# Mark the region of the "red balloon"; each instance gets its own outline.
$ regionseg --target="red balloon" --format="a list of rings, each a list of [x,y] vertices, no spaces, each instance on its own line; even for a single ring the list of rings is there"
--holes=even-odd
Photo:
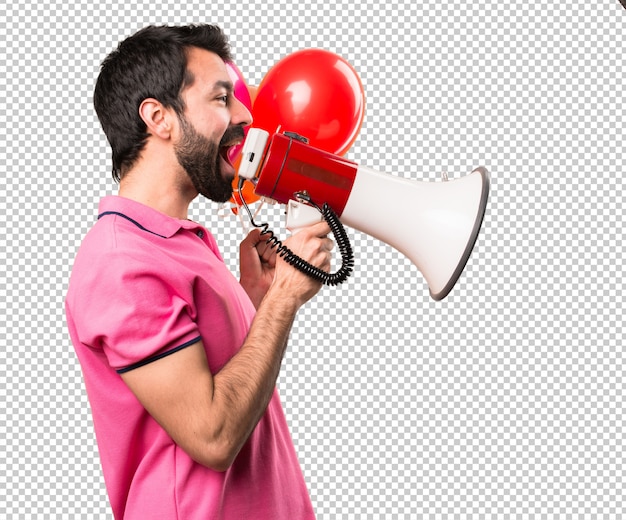
[[[359,77],[354,69],[346,60],[331,52],[320,49],[305,49],[291,54],[282,59],[274,65],[260,83],[253,106],[253,127],[261,128],[271,133],[288,131],[295,132],[309,139],[310,145],[334,154],[343,155],[355,141],[362,125],[365,104],[363,88]]]

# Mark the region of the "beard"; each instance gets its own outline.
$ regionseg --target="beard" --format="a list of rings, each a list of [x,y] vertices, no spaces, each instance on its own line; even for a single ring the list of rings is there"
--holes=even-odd
[[[243,127],[237,125],[228,128],[219,143],[213,142],[195,130],[192,124],[187,121],[185,117],[180,116],[182,135],[181,139],[175,146],[175,153],[178,161],[187,174],[197,192],[210,200],[221,203],[226,202],[231,198],[233,190],[232,179],[226,179],[221,170],[221,159],[220,148],[236,139],[243,139],[244,135]]]

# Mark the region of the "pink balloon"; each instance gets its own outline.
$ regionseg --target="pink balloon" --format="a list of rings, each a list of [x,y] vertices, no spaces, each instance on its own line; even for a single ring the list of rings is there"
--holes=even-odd
[[[252,101],[248,87],[241,72],[234,62],[225,62],[228,73],[233,85],[233,92],[235,97],[252,113]],[[229,153],[229,157],[232,162],[235,162],[243,147],[243,144],[232,148]],[[247,136],[247,126],[244,131]]]
[[[244,78],[241,72],[233,62],[225,62],[230,79],[233,83],[234,89],[234,94],[237,99],[246,106],[246,107],[250,112],[252,109],[252,102],[248,88]]]

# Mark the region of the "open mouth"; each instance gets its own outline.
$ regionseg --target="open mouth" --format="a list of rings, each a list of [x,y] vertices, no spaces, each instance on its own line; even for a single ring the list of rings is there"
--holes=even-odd
[[[223,146],[219,148],[219,153],[221,157],[225,162],[231,166],[232,166],[232,159],[231,150],[232,148],[228,146]]]
[[[242,146],[242,139],[236,139],[229,143],[222,145],[219,149],[219,153],[222,158],[225,162],[231,166],[233,166],[233,163]]]
[[[232,167],[235,160],[242,147],[242,144],[245,136],[242,128],[235,126],[226,131],[220,143],[219,153],[222,158],[228,165]]]

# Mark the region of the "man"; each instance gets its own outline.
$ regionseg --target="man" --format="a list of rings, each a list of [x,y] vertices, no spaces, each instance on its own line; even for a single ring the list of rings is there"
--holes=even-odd
[[[200,225],[187,219],[188,205],[199,193],[217,202],[228,201],[235,172],[228,159],[228,150],[243,140],[243,127],[251,122],[250,112],[234,97],[225,62],[231,59],[228,42],[219,28],[207,25],[182,27],[147,27],[124,41],[105,59],[95,88],[94,105],[112,149],[114,177],[119,180],[119,195],[102,199],[97,222],[84,239],[75,261],[66,300],[68,327],[84,374],[109,498],[116,519],[306,519],[315,517],[275,387],[289,332],[298,309],[321,289],[319,284],[282,261],[255,230],[240,245],[240,281],[227,270],[212,235]],[[329,227],[321,221],[286,240],[291,250],[323,270],[329,270],[332,241],[326,237]]]

